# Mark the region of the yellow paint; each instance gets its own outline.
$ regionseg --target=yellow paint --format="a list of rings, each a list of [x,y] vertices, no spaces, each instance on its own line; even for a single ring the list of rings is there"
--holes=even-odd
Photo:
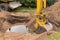
[[[39,15],[42,10],[43,6],[42,8],[42,0],[37,0],[37,9],[36,13],[37,11],[36,15]]]
[[[37,22],[40,26],[45,27],[45,22],[44,21],[37,18]]]
[[[44,0],[44,8],[46,8],[46,0]]]
[[[46,24],[46,20],[44,21],[42,20],[47,19],[43,16],[46,14],[43,13],[41,14],[43,7],[46,8],[46,0],[37,0],[37,5],[36,16],[36,24],[34,25],[37,30],[39,24],[40,26],[44,27],[46,26],[45,22]],[[42,17],[42,19],[41,19],[38,17]],[[43,4],[44,2],[44,6]]]
[[[38,24],[37,22],[34,26],[37,30],[38,27]]]

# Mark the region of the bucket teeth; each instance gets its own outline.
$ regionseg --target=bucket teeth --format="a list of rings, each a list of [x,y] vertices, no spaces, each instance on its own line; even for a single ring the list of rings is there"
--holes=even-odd
[[[53,29],[53,25],[50,23],[46,24],[45,30],[46,29],[48,31],[54,30]]]
[[[43,33],[47,31],[46,29],[40,26],[39,25],[38,30],[37,28],[34,32],[38,34],[39,34]]]
[[[50,23],[48,23],[48,25],[47,23],[45,27],[39,26],[34,32],[38,34],[40,34],[47,31],[47,32],[52,30],[53,28],[52,24]]]

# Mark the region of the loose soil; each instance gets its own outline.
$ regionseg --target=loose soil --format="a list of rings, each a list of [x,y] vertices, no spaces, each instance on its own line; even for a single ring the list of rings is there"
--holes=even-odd
[[[0,40],[48,40],[47,37],[47,36],[46,32],[41,34],[32,34],[30,33],[26,34],[22,34],[11,32],[7,32],[9,33],[5,33],[4,36],[1,32],[0,35]]]
[[[47,33],[46,32],[41,34],[34,34],[35,33],[31,34],[31,33],[28,33],[28,34],[19,34],[19,33],[14,33],[14,32],[12,33],[12,32],[6,33],[6,30],[11,27],[12,25],[17,25],[17,24],[20,24],[21,25],[21,24],[27,25],[28,24],[28,27],[32,22],[29,22],[30,20],[32,20],[33,18],[35,18],[35,14],[32,14],[32,13],[24,13],[23,14],[18,12],[17,13],[13,13],[13,12],[2,11],[0,12],[0,38],[1,40],[49,40],[47,39]],[[53,24],[54,28],[55,31],[60,31],[60,2],[55,3],[55,4],[47,8],[45,11],[47,14],[46,14],[47,19],[49,20],[49,22],[51,22]],[[35,21],[34,19],[33,21]],[[30,23],[28,24],[28,22]],[[34,22],[33,23],[34,24]],[[27,24],[26,24],[27,23]],[[30,27],[31,28],[31,27]]]
[[[55,32],[56,31],[60,31],[60,2],[56,2],[55,4],[47,8],[45,11],[47,14],[46,15],[47,19],[51,22],[54,27]]]

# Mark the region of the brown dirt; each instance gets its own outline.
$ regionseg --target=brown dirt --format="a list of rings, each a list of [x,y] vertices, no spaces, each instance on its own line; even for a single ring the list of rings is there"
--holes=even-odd
[[[7,18],[9,17],[9,14],[10,16],[9,12],[5,11],[1,11],[0,14],[0,31],[4,32],[6,29],[4,28],[8,26]]]
[[[18,24],[22,25],[20,24],[28,25],[26,23],[30,21],[31,22],[30,20],[33,18],[33,14],[25,13],[16,12],[16,13],[4,11],[1,11],[0,14],[0,28],[1,26],[0,30],[3,32],[4,32],[9,28],[14,25]],[[30,22],[29,24],[31,24]]]
[[[30,33],[26,34],[22,34],[11,32],[13,33],[9,32],[7,34],[6,32],[3,36],[0,32],[0,39],[3,40],[48,40],[47,37],[47,36],[46,32],[41,34],[32,34]]]
[[[60,31],[60,2],[58,2],[53,5],[47,8],[45,11],[47,13],[46,16],[49,21],[53,24],[54,28],[54,30],[59,31]]]

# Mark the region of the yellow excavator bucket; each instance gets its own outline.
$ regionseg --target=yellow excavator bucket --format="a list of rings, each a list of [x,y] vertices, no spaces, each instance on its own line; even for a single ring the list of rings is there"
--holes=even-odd
[[[46,17],[46,13],[44,13],[42,12],[43,8],[46,8],[46,0],[37,0],[37,4],[36,15],[36,24],[34,26],[37,30],[39,27],[39,26],[47,30],[47,31],[52,30],[53,26],[52,28],[52,24],[47,21]]]

